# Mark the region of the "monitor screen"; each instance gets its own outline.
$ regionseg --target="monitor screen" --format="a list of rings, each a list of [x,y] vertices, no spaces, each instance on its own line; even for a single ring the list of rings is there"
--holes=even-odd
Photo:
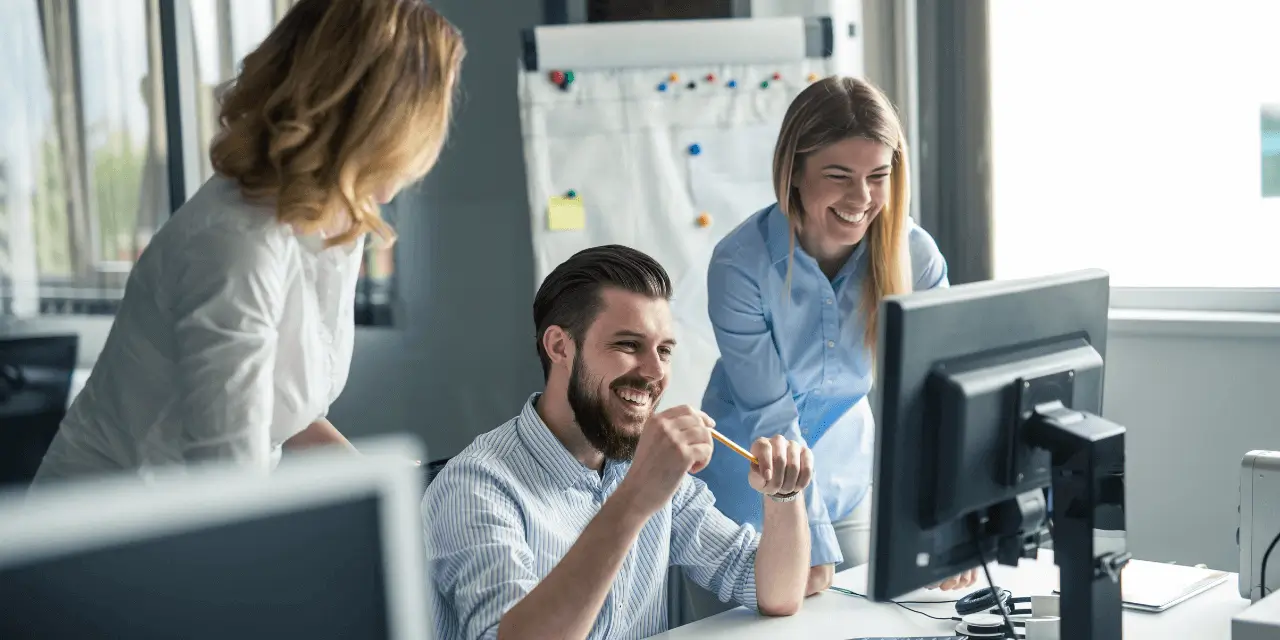
[[[304,639],[381,640],[389,638],[379,499],[372,493],[342,501],[128,541],[0,568],[0,638],[53,640],[95,638],[127,638],[131,640],[257,640]]]

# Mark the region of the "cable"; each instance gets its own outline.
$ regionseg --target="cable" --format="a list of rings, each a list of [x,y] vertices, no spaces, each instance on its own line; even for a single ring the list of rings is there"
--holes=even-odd
[[[908,611],[936,620],[948,621],[959,620],[951,616],[943,617],[936,616],[905,606],[907,604],[953,604],[959,600],[927,601],[891,601],[890,602]],[[832,586],[827,589],[846,595],[867,599],[866,595],[847,589]]]
[[[982,544],[984,536],[978,535],[975,542],[982,565],[989,587],[993,593],[999,594],[1000,590],[994,584]],[[1005,628],[1005,632],[1009,638],[1018,638],[1013,625],[1009,618],[1007,610],[1003,603],[997,597],[997,607],[1000,611]]]
[[[1266,578],[1267,566],[1270,555],[1280,540],[1280,533],[1278,533],[1268,547],[1263,557],[1260,569],[1260,578],[1261,596],[1266,597],[1269,591]]]

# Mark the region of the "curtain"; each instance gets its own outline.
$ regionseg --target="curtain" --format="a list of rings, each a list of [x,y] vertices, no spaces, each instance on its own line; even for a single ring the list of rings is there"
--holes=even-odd
[[[919,193],[918,222],[933,235],[948,263],[952,285],[993,278],[992,237],[992,207],[990,95],[987,0],[917,0],[918,75],[919,169]]]

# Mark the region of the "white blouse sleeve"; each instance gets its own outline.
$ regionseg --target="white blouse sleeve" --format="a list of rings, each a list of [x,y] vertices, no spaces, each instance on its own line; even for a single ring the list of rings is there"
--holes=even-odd
[[[284,301],[286,266],[282,247],[272,245],[273,238],[248,236],[226,231],[206,230],[216,236],[181,258],[174,296],[175,301],[178,404],[178,419],[183,424],[180,448],[185,461],[232,461],[264,472],[270,469],[272,449],[270,438],[274,398],[274,375],[278,328]]]

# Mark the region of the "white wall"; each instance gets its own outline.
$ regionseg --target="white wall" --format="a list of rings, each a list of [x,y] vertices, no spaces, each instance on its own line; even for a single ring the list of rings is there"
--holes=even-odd
[[[750,17],[812,16],[824,16],[832,18],[834,37],[834,55],[837,73],[849,75],[861,75],[864,70],[862,40],[862,0],[750,0]]]
[[[1237,570],[1236,532],[1240,461],[1250,449],[1280,449],[1280,416],[1276,409],[1280,391],[1280,317],[1235,323],[1209,314],[1193,321],[1112,319],[1108,345],[1104,416],[1127,427],[1127,489],[1129,545],[1137,557]]]

